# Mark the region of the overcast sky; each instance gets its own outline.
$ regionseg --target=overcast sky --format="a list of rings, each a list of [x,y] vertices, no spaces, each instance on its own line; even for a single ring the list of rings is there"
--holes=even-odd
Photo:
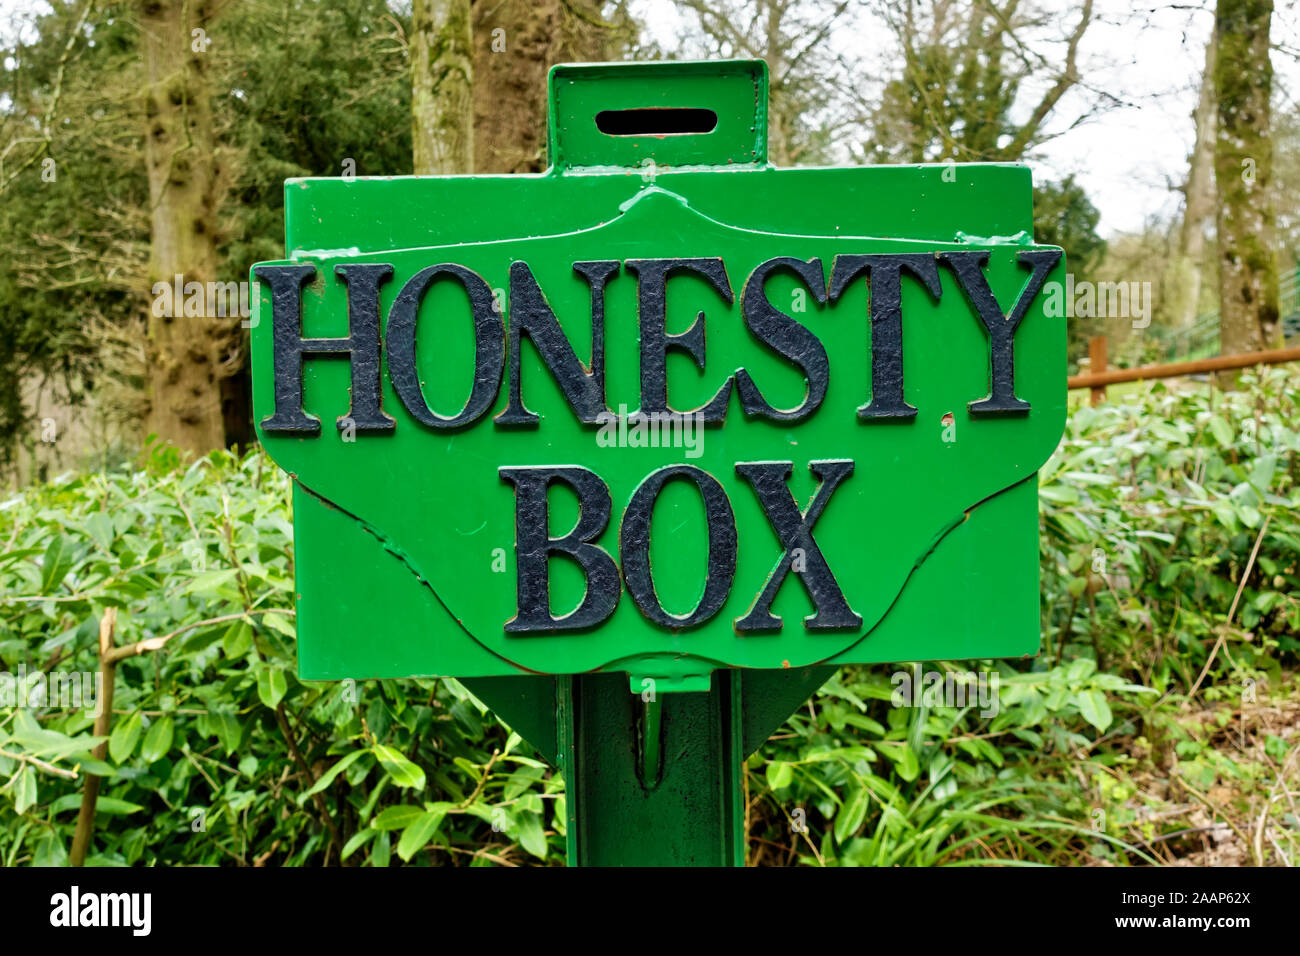
[[[1074,172],[1102,213],[1101,233],[1108,235],[1138,229],[1151,217],[1173,215],[1181,198],[1170,189],[1183,181],[1194,134],[1191,115],[1196,103],[1206,44],[1212,25],[1212,0],[1094,0],[1099,20],[1086,34],[1081,50],[1080,64],[1091,88],[1105,92],[1122,104],[1073,129],[1065,129],[1086,108],[1085,97],[1096,97],[1089,90],[1070,93],[1059,105],[1052,129],[1062,133],[1030,159],[1037,173],[1053,180]],[[633,0],[633,10],[665,48],[673,48],[685,24],[671,0]],[[874,47],[882,33],[865,12],[834,34],[832,41],[841,52],[863,48],[866,37]],[[1277,0],[1273,26],[1273,43],[1300,51],[1297,5],[1290,0]],[[1292,56],[1276,51],[1273,60],[1283,105],[1291,109],[1300,93],[1300,63]],[[15,12],[47,8],[43,0],[0,0],[0,31],[6,31]],[[1072,0],[1043,0],[1050,7],[1073,8]],[[882,71],[896,59],[887,49],[881,48]],[[1063,36],[1075,18],[1065,15],[1058,29]]]
[[[1213,26],[1213,0],[1095,0],[1096,23],[1089,28],[1081,45],[1079,63],[1088,85],[1120,103],[1074,129],[1069,126],[1099,98],[1090,90],[1076,90],[1061,100],[1048,129],[1061,133],[1030,158],[1036,174],[1055,180],[1073,172],[1103,215],[1100,230],[1105,235],[1140,229],[1151,217],[1176,215],[1182,197],[1170,189],[1183,183],[1194,138],[1192,114],[1198,98],[1206,45]],[[688,23],[669,0],[634,0],[633,8],[653,35],[667,48]],[[830,41],[843,53],[864,46],[882,51],[882,69],[899,58],[878,45],[882,30],[866,11],[846,30],[836,31]],[[1300,50],[1294,0],[1276,0],[1272,34],[1273,43]],[[1284,105],[1293,107],[1300,92],[1300,69],[1295,58],[1275,52],[1276,85]],[[1078,0],[1040,0],[1040,5],[1064,12],[1055,34],[1064,37],[1077,21]],[[1027,114],[1030,104],[1020,103],[1018,112]],[[1026,98],[1036,100],[1037,88]]]

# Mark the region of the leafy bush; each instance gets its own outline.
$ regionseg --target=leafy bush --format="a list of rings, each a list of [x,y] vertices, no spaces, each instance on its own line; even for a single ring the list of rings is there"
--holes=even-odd
[[[900,668],[845,667],[746,764],[750,862],[858,865],[1154,861],[1174,848],[1185,821],[1160,816],[1182,796],[1230,785],[1250,805],[1297,753],[1287,730],[1256,734],[1259,751],[1219,746],[1244,691],[1295,692],[1291,677],[1300,619],[1297,383],[1276,370],[1234,394],[1151,386],[1136,402],[1075,410],[1059,450],[1041,472],[1044,652],[1030,664],[982,664],[1000,682],[999,707],[892,704]],[[563,781],[454,679],[304,685],[295,678],[289,481],[263,456],[215,454],[188,466],[167,449],[152,449],[138,468],[59,478],[0,504],[0,663],[9,674],[93,672],[99,667],[98,630],[107,608],[116,609],[117,663],[111,734],[97,737],[86,709],[50,699],[0,711],[0,858],[6,864],[67,862],[86,773],[104,777],[89,864],[555,864],[564,856]],[[1280,838],[1295,847],[1296,821],[1281,821]],[[1193,687],[1212,711],[1192,711]],[[925,665],[965,674],[966,665]]]
[[[1248,802],[1260,803],[1264,781],[1285,774],[1298,742],[1260,733],[1256,748],[1213,746],[1233,712],[1221,709],[1208,725],[1189,715],[1188,697],[1219,638],[1224,643],[1199,688],[1201,696],[1242,710],[1268,687],[1296,698],[1293,671],[1300,618],[1300,490],[1297,486],[1299,384],[1294,371],[1273,370],[1258,378],[1248,374],[1239,393],[1153,384],[1132,402],[1073,409],[1062,444],[1041,472],[1043,652],[1024,673],[1000,661],[1001,707],[996,717],[982,718],[976,707],[890,707],[892,668],[846,668],[749,763],[761,776],[751,811],[751,860],[921,865],[996,860],[1064,863],[1087,859],[1151,861],[1157,813],[1226,781]],[[1256,544],[1259,550],[1231,620],[1227,619]],[[1300,821],[1284,820],[1293,849]],[[1164,837],[1184,825],[1171,815]],[[807,835],[791,829],[806,819]]]
[[[477,862],[559,859],[564,840],[546,822],[564,823],[560,785],[524,745],[452,679],[306,685],[295,680],[292,619],[292,535],[288,479],[263,456],[213,455],[185,468],[165,449],[154,453],[143,470],[63,477],[2,505],[0,537],[7,545],[0,561],[0,658],[11,673],[96,671],[98,623],[106,608],[117,608],[117,645],[160,644],[118,663],[112,732],[103,761],[91,758],[93,719],[83,708],[4,708],[0,725],[0,858],[7,863],[64,863],[76,820],[81,780],[63,776],[72,768],[105,774],[90,864],[224,863],[281,865],[411,860],[428,841],[424,861]]]

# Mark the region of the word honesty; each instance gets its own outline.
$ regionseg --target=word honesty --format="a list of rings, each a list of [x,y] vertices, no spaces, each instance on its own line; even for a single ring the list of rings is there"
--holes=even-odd
[[[333,270],[347,288],[349,335],[335,338],[303,338],[301,328],[301,289],[317,275],[312,264],[256,266],[254,276],[268,284],[271,296],[275,411],[260,423],[264,432],[319,436],[320,421],[302,409],[302,362],[309,356],[344,356],[350,363],[351,407],[337,422],[340,431],[381,434],[394,432],[396,421],[381,407],[381,350],[385,352],[391,386],[407,412],[426,429],[449,430],[472,426],[496,405],[503,377],[508,379],[508,406],[492,419],[498,428],[537,427],[540,418],[526,407],[521,394],[520,345],[528,337],[580,423],[597,426],[609,420],[604,377],[605,289],[622,268],[638,279],[640,411],[643,415],[698,414],[707,425],[721,425],[734,387],[746,416],[790,423],[803,422],[818,410],[829,388],[829,361],[824,345],[808,328],[767,301],[766,279],[780,271],[793,274],[819,303],[833,305],[859,278],[870,287],[871,366],[870,400],[856,410],[862,423],[914,420],[918,410],[906,402],[903,383],[902,286],[904,278],[920,284],[937,303],[941,295],[940,266],[952,271],[973,314],[987,334],[991,388],[988,396],[968,404],[972,416],[1027,415],[1031,405],[1015,396],[1014,334],[1062,253],[1056,249],[1019,251],[1017,261],[1031,273],[1009,313],[1000,308],[984,273],[988,250],[834,256],[828,284],[822,260],[776,257],[759,264],[747,277],[740,295],[742,318],[750,334],[805,375],[807,387],[802,403],[788,410],[771,406],[743,366],[728,376],[712,399],[698,409],[682,410],[670,406],[666,370],[669,351],[683,351],[703,370],[705,362],[705,318],[703,312],[686,332],[669,334],[666,327],[666,290],[671,277],[689,274],[706,280],[729,307],[736,299],[722,258],[630,259],[574,262],[571,269],[588,283],[591,296],[591,362],[581,362],[526,261],[514,261],[509,268],[509,324],[505,322],[487,280],[455,262],[432,265],[409,277],[394,299],[381,337],[379,289],[395,275],[391,264],[339,263]],[[475,372],[470,396],[456,415],[439,415],[426,401],[416,369],[417,316],[422,301],[435,282],[459,283],[468,297],[475,342]]]

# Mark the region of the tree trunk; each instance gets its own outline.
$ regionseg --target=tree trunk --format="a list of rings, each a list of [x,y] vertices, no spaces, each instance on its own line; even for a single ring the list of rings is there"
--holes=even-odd
[[[1188,179],[1184,188],[1185,198],[1184,215],[1179,234],[1173,281],[1168,286],[1175,291],[1176,301],[1171,315],[1175,329],[1186,329],[1194,324],[1199,312],[1205,240],[1205,224],[1213,210],[1215,195],[1214,182],[1215,136],[1216,124],[1215,73],[1217,38],[1213,33],[1207,45],[1204,72],[1198,104],[1194,114],[1195,128],[1195,145],[1190,159]]]
[[[1269,36],[1273,0],[1218,0],[1216,15],[1218,51],[1215,75],[1218,126],[1215,144],[1215,173],[1219,200],[1217,222],[1222,353],[1231,354],[1273,347],[1280,343],[1276,268],[1274,250],[1275,215],[1270,190],[1272,147],[1270,136],[1270,103],[1272,72],[1269,57]]]
[[[185,450],[201,455],[224,445],[220,381],[235,364],[226,360],[234,346],[239,317],[217,318],[206,293],[207,283],[216,281],[216,191],[213,133],[207,74],[209,3],[205,0],[140,0],[141,43],[145,66],[145,158],[151,205],[151,243],[149,282],[173,286],[179,274],[183,293],[187,283],[201,283],[201,291],[178,300],[169,294],[161,304],[155,295],[148,322],[149,345],[147,430]]]
[[[501,0],[474,4],[474,84],[473,93],[476,146],[473,168],[480,173],[536,173],[546,167],[547,72],[554,63],[608,60],[621,28],[603,21],[596,0]]]
[[[768,160],[778,166],[791,166],[790,127],[796,117],[790,115],[792,111],[797,111],[797,106],[789,103],[784,85],[786,49],[783,36],[782,21],[787,7],[779,0],[764,0],[760,8],[765,7],[766,19],[764,36],[766,48],[763,55],[769,67],[768,140]]]
[[[418,175],[466,174],[474,170],[474,138],[472,104],[473,72],[470,0],[413,0],[410,51],[412,95],[412,131],[414,172]]]

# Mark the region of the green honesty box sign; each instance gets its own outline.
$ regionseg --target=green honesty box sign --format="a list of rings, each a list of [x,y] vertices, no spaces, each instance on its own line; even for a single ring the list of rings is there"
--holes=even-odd
[[[776,169],[766,159],[766,71],[761,61],[557,66],[550,75],[550,168],[542,175],[307,179],[286,182],[287,260],[253,268],[261,287],[251,334],[258,438],[294,480],[299,666],[303,679],[384,678],[437,674],[461,677],[565,771],[572,803],[620,814],[621,837],[571,806],[570,853],[574,862],[734,862],[738,855],[733,795],[723,786],[710,833],[654,838],[629,833],[662,819],[662,801],[733,769],[837,664],[1033,655],[1039,646],[1037,471],[1060,439],[1066,410],[1064,321],[1044,314],[1044,285],[1064,275],[1060,249],[1033,245],[1030,171],[1008,164]],[[696,732],[712,763],[691,769],[664,738]],[[621,766],[628,794],[609,783]],[[599,756],[601,780],[584,771]]]

